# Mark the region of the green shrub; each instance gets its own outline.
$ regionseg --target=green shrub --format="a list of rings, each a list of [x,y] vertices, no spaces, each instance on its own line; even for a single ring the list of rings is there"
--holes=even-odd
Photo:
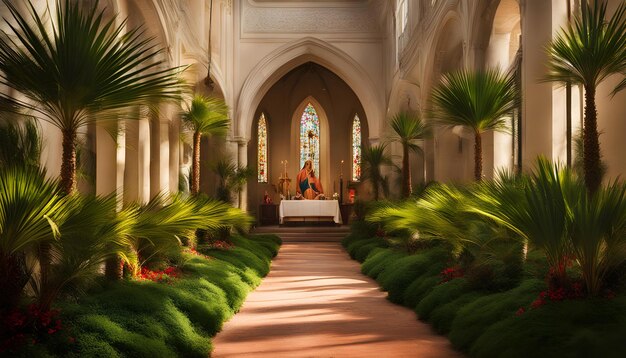
[[[346,248],[347,251],[352,259],[356,259],[356,255],[358,250],[362,247],[367,245],[371,245],[372,248],[381,243],[381,238],[375,237],[371,238],[369,238],[364,240],[360,240],[351,242]]]
[[[389,263],[387,269],[378,276],[377,280],[388,293],[388,299],[393,302],[398,303],[403,303],[403,298],[404,292],[410,283],[418,277],[423,275],[431,263],[430,258],[424,254],[418,254],[416,255],[411,255]]]
[[[423,275],[413,280],[408,286],[405,290],[403,298],[404,305],[410,308],[415,308],[417,305],[425,296],[431,289],[438,285],[441,280],[441,278],[438,273],[432,273]]]
[[[528,311],[518,316],[511,315],[488,328],[472,346],[471,355],[479,357],[583,357],[622,357],[626,348],[626,297],[612,300],[602,299],[572,300],[548,304]]]
[[[460,309],[453,322],[449,337],[453,345],[457,348],[464,350],[469,350],[474,342],[492,325],[502,320],[515,315],[515,313],[521,306],[527,306],[537,297],[538,293],[546,288],[543,280],[531,279],[522,282],[520,286],[512,290],[500,293],[491,294],[478,299]]]
[[[235,248],[225,251],[211,250],[212,259],[184,253],[181,276],[167,284],[148,281],[121,281],[111,283],[83,297],[77,302],[61,302],[60,307],[66,332],[76,339],[74,344],[49,343],[43,351],[28,356],[35,356],[100,357],[207,357],[211,350],[210,336],[215,335],[222,327],[222,323],[238,311],[246,295],[260,280],[260,274],[265,274],[269,268],[270,260],[277,250],[280,241],[276,236],[268,235],[251,238],[233,237]]]
[[[360,262],[364,262],[372,251],[377,248],[385,247],[385,243],[381,240],[379,239],[374,242],[371,242],[357,248],[354,254],[354,259]]]
[[[375,279],[379,276],[378,275],[385,271],[389,263],[393,262],[403,257],[407,256],[407,254],[403,252],[391,249],[374,249],[363,264],[361,268],[361,271],[368,276]]]
[[[452,323],[458,312],[462,308],[466,305],[485,295],[484,293],[472,291],[461,296],[447,303],[434,308],[431,313],[429,322],[430,322],[435,330],[440,333],[445,334],[449,333]]]
[[[441,284],[435,287],[419,302],[415,308],[415,311],[421,320],[429,320],[432,311],[441,306],[454,300],[469,290],[469,285],[466,279],[462,278],[458,278]]]

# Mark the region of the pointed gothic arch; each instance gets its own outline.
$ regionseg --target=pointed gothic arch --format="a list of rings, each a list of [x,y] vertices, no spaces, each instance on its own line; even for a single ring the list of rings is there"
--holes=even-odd
[[[325,67],[334,73],[350,86],[363,106],[368,125],[370,138],[376,139],[379,137],[382,124],[380,119],[385,117],[384,95],[381,86],[377,86],[365,69],[349,55],[332,45],[320,39],[310,37],[306,37],[287,44],[279,48],[259,62],[255,68],[248,75],[243,85],[236,108],[234,133],[241,138],[251,138],[252,124],[254,120],[254,112],[263,97],[272,86],[289,71],[307,62],[313,62]]]

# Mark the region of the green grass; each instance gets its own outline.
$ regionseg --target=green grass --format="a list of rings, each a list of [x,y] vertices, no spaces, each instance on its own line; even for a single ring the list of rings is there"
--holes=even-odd
[[[223,323],[238,311],[246,296],[269,271],[271,258],[279,251],[280,239],[270,235],[248,237],[233,237],[235,248],[224,251],[210,250],[205,252],[211,259],[185,254],[181,277],[169,283],[157,283],[149,281],[122,281],[109,284],[83,297],[77,302],[64,302],[59,305],[63,316],[65,345],[54,341],[48,343],[47,350],[38,349],[37,355],[77,357],[207,357],[212,349],[210,338],[222,328]],[[75,344],[67,345],[68,334],[75,339]]]

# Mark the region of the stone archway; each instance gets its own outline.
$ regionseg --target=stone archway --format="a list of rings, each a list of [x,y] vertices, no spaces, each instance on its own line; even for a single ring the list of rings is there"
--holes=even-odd
[[[251,71],[242,87],[235,114],[235,132],[238,137],[247,139],[251,137],[254,112],[264,95],[275,82],[291,70],[307,62],[313,62],[325,67],[336,74],[352,88],[363,105],[370,132],[370,138],[378,138],[380,134],[381,120],[384,116],[383,92],[374,83],[368,74],[357,62],[344,52],[321,40],[310,37],[305,37],[281,47],[258,63],[256,67]]]

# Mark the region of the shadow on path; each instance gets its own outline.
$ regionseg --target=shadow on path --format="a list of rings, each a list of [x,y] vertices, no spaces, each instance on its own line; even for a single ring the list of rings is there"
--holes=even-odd
[[[447,339],[434,333],[428,325],[418,321],[413,311],[391,303],[385,299],[386,294],[380,290],[376,282],[361,274],[359,264],[351,260],[338,243],[285,243],[273,263],[271,272],[257,289],[249,295],[241,310],[214,339],[213,357],[418,357],[463,357],[460,353],[454,351]]]

